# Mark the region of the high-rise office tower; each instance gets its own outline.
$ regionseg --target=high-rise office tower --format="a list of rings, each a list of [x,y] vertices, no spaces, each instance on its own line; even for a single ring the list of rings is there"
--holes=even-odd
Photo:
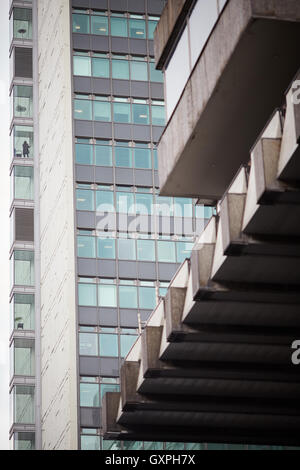
[[[101,406],[104,392],[119,390],[119,367],[182,261],[189,255],[196,234],[202,231],[211,212],[188,198],[159,197],[156,145],[164,129],[165,116],[163,74],[155,68],[153,34],[165,2],[160,0],[14,0],[11,4],[11,88],[12,118],[11,123],[12,239],[11,342],[12,364],[10,389],[12,406],[11,438],[15,449],[46,449],[165,448],[165,443],[107,443],[102,440]]]

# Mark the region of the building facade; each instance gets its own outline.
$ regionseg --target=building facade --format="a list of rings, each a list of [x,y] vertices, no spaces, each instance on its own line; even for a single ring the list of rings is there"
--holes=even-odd
[[[129,442],[102,440],[101,402],[105,393],[120,390],[120,365],[139,335],[160,298],[165,295],[168,285],[181,263],[189,256],[197,234],[201,233],[213,210],[197,204],[195,198],[159,196],[157,145],[165,126],[164,75],[155,67],[153,34],[164,6],[164,0],[12,0],[10,13],[11,31],[11,170],[12,192],[11,216],[12,234],[11,261],[12,266],[11,315],[11,381],[12,425],[10,433],[14,449],[132,449],[193,448],[190,444],[172,444],[137,441]]]

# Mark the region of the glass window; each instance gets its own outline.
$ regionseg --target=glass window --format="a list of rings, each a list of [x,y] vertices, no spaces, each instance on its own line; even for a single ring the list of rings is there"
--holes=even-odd
[[[29,86],[25,86],[15,85],[13,94],[14,98],[14,116],[17,117],[28,118],[32,118],[33,114],[33,87]]]
[[[154,165],[154,169],[157,170],[158,170],[158,154],[157,149],[154,149],[153,151]]]
[[[162,83],[164,79],[163,77],[163,73],[159,70],[156,69],[155,64],[156,63],[150,62],[149,67],[150,65],[150,81]]]
[[[145,22],[144,20],[130,19],[129,22],[130,37],[139,39],[146,38],[146,27]]]
[[[89,165],[93,165],[93,146],[88,144],[77,144],[75,145],[76,159],[76,163],[80,164]]]
[[[150,261],[154,262],[155,260],[155,241],[153,240],[138,240],[137,243],[137,259],[140,261]]]
[[[134,196],[132,193],[128,193],[118,192],[117,195],[117,212],[124,213],[135,213],[134,200]]]
[[[85,356],[97,356],[98,354],[98,335],[94,333],[79,333],[79,345],[80,355]]]
[[[135,61],[131,61],[131,80],[136,80],[147,81],[148,79],[147,63],[146,62],[138,61],[140,62]]]
[[[24,339],[15,339],[13,344],[14,352],[14,376],[24,376],[33,377],[35,373],[35,356],[34,341],[28,339],[22,338]]]
[[[173,199],[169,197],[163,197],[157,196],[156,202],[157,206],[157,211],[160,215],[167,216],[172,216],[174,208],[173,207]]]
[[[142,214],[149,215],[153,213],[153,195],[151,194],[136,194],[136,213]]]
[[[91,30],[92,34],[101,35],[108,35],[108,18],[104,16],[92,15],[91,18]]]
[[[33,286],[34,284],[34,252],[28,251],[14,251],[14,284],[18,285]]]
[[[119,167],[125,167],[130,168],[132,167],[132,163],[131,148],[121,147],[115,147],[115,158],[116,166]]]
[[[19,39],[32,39],[32,8],[14,8],[13,13],[13,26],[14,38]]]
[[[111,120],[111,104],[108,102],[94,101],[94,120],[99,121],[106,122],[110,122]]]
[[[99,190],[101,191],[96,191],[96,198],[97,212],[105,213],[110,212],[114,212],[114,193],[111,191],[107,191]]]
[[[182,263],[184,262],[186,258],[190,258],[191,252],[194,244],[192,243],[182,242],[178,242],[176,243],[177,257],[177,261],[178,263]]]
[[[144,442],[144,450],[163,450],[163,443],[161,442]]]
[[[82,190],[78,189],[76,192],[77,198],[77,210],[86,211],[93,211],[95,210],[94,205],[94,191],[90,190]]]
[[[151,169],[152,167],[151,157],[151,153],[150,149],[146,149],[136,148],[134,150],[134,164],[135,168],[142,169]]]
[[[148,21],[148,39],[154,39],[154,32],[156,28],[158,22],[156,21]]]
[[[111,17],[111,35],[114,36],[123,37],[127,37],[128,35],[128,29],[127,18],[123,18]]]
[[[152,124],[155,125],[161,126],[165,126],[165,107],[163,106],[152,106]]]
[[[74,102],[74,115],[75,119],[86,120],[92,120],[92,102],[88,100],[75,99]]]
[[[100,405],[99,385],[98,384],[86,383],[81,383],[80,386],[80,406],[83,407],[99,407]]]
[[[106,384],[102,384],[100,385],[101,395],[101,403],[105,394],[105,393],[112,392],[118,392],[120,390],[120,386],[118,385]]]
[[[79,14],[73,14],[73,32],[75,33],[90,34],[90,32],[89,15]]]
[[[122,358],[126,357],[132,347],[136,341],[137,337],[137,335],[121,335],[120,338],[121,353],[120,353]]]
[[[112,78],[115,79],[122,79],[129,80],[129,64],[127,60],[112,60]]]
[[[124,260],[135,260],[136,258],[135,240],[133,239],[118,239],[118,255],[119,259]]]
[[[83,76],[91,76],[91,59],[90,57],[78,56],[74,56],[74,75]]]
[[[14,158],[33,158],[34,154],[33,149],[33,127],[21,126],[14,126]]]
[[[115,259],[116,257],[115,244],[115,239],[105,238],[98,238],[98,258],[107,259]]]
[[[120,103],[116,102],[112,104],[114,105],[113,106],[114,122],[125,123],[129,123],[131,122],[130,113],[130,104],[128,103]]]
[[[108,167],[112,166],[112,147],[110,146],[98,146],[98,144],[95,148],[95,152],[96,164],[98,166],[108,166]]]
[[[145,309],[152,310],[155,308],[156,304],[156,292],[155,288],[145,287],[139,287],[139,308],[141,309]]]
[[[78,284],[78,301],[80,306],[97,306],[97,298],[96,285],[90,284]]]
[[[34,297],[33,295],[19,294],[14,294],[14,330],[26,330],[33,331],[35,323],[35,310]]]
[[[102,307],[108,307],[115,308],[117,307],[116,290],[116,286],[112,285],[99,285],[99,306]]]
[[[165,262],[174,263],[176,262],[175,247],[175,243],[173,242],[162,241],[158,241],[158,261],[161,262]]]
[[[99,336],[100,352],[100,356],[109,357],[118,357],[118,335],[114,334],[100,334]]]
[[[33,167],[14,166],[14,199],[33,200],[34,198],[34,171]]]
[[[133,122],[136,124],[149,124],[149,106],[145,104],[134,104],[132,105],[133,109]]]
[[[77,238],[78,254],[77,252],[78,257],[93,258],[97,257],[96,256],[95,243],[95,239],[94,237],[86,236],[78,236]]]
[[[81,450],[84,451],[96,451],[100,450],[100,436],[94,435],[96,436],[82,435],[81,438]]]
[[[25,433],[19,432],[15,432],[14,435],[14,450],[25,451],[31,450],[35,450],[35,434],[30,432],[23,432]]]
[[[119,286],[119,296],[120,308],[135,309],[137,308],[137,288],[133,286]]]
[[[19,385],[14,387],[13,391],[14,403],[14,423],[19,424],[35,424],[35,419],[34,386],[27,386]]]
[[[193,217],[193,201],[192,199],[184,198],[175,198],[174,201],[174,215],[177,217]]]
[[[105,78],[109,78],[110,76],[109,64],[109,60],[104,58],[93,58],[92,61],[92,73],[93,77]]]

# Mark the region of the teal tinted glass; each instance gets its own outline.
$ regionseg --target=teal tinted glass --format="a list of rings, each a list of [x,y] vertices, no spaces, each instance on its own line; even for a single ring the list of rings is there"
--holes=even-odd
[[[100,405],[99,385],[97,384],[81,383],[80,386],[80,406],[83,407],[99,407]]]
[[[134,260],[136,259],[136,255],[135,240],[133,239],[118,239],[118,255],[119,259],[124,260]]]
[[[135,148],[134,151],[134,164],[135,168],[144,169],[151,169],[152,167],[151,157],[151,153],[150,149],[145,149]]]
[[[88,144],[76,144],[75,148],[76,156],[76,163],[80,164],[89,165],[93,165],[93,146]]]
[[[130,148],[122,147],[115,147],[115,163],[117,167],[125,167],[129,168],[132,167],[132,152]]]
[[[148,80],[148,75],[147,64],[148,63],[139,61],[140,62],[131,61],[131,80],[135,80],[146,81]]]
[[[79,236],[77,237],[78,255],[80,257],[91,258],[95,258],[96,256],[95,243],[95,239],[94,237],[84,236]]]
[[[15,85],[13,90],[14,104],[14,117],[31,118],[33,115],[33,87],[27,86]]]
[[[19,165],[14,167],[14,199],[34,200],[34,171],[33,167],[24,167]]]
[[[105,191],[99,190],[101,191],[96,191],[96,201],[97,211],[102,213],[109,212],[114,212],[114,193],[111,191]]]
[[[122,358],[126,357],[132,347],[136,341],[137,340],[137,336],[135,335],[121,335],[120,338],[120,343],[121,349],[120,353]]]
[[[79,284],[78,287],[78,301],[80,306],[95,306],[97,305],[96,294],[96,285],[90,284]]]
[[[85,76],[91,76],[91,58],[89,57],[78,56],[74,56],[74,75]]]
[[[103,238],[98,238],[98,253],[97,251],[98,258],[107,259],[115,259],[116,257],[115,243],[116,243],[115,239]]]
[[[129,21],[129,25],[130,37],[133,38],[142,39],[146,38],[146,27],[145,22],[144,20],[130,19]]]
[[[153,150],[154,164],[154,169],[157,170],[158,170],[158,153],[156,149]]]
[[[99,166],[108,166],[108,167],[112,166],[112,147],[110,146],[95,146],[95,155],[96,165]]]
[[[176,243],[177,257],[177,262],[179,263],[183,263],[186,258],[190,258],[191,252],[194,244],[192,243],[182,242],[178,242]]]
[[[99,121],[106,122],[110,122],[111,120],[111,104],[108,102],[94,101],[94,120]]]
[[[28,39],[32,39],[32,9],[28,8],[13,8],[13,38],[25,40]]]
[[[89,15],[78,14],[74,14],[72,15],[73,19],[73,33],[77,33],[88,34],[90,33]]]
[[[142,214],[149,215],[153,213],[153,196],[150,194],[136,194],[136,213]]]
[[[160,262],[164,262],[175,263],[176,261],[175,247],[175,243],[173,242],[162,241],[158,241],[158,261]]]
[[[120,390],[120,386],[118,385],[105,384],[101,384],[100,386],[101,394],[101,401],[102,401],[105,394],[105,393],[112,392],[118,392]]]
[[[124,193],[120,192],[118,193],[117,194],[117,211],[121,213],[135,213],[134,200],[134,195],[130,193]]]
[[[153,240],[137,240],[137,259],[140,261],[149,261],[154,262],[155,260],[155,241]]]
[[[154,39],[154,32],[156,28],[158,22],[156,21],[148,21],[148,39]]]
[[[125,123],[129,123],[131,122],[130,113],[130,104],[128,103],[115,103],[117,102],[113,103],[114,122]]]
[[[174,201],[174,215],[177,217],[193,217],[193,201],[192,199],[184,198],[175,198]]]
[[[99,302],[99,306],[101,307],[105,307],[116,308],[117,306],[116,290],[116,286],[112,285],[100,285],[98,286],[99,298],[98,296]]]
[[[122,79],[129,80],[129,64],[127,60],[114,60],[113,58],[112,63],[112,78],[115,79]]]
[[[94,205],[94,192],[90,190],[79,190],[79,188],[76,192],[77,200],[77,210],[88,211],[93,211],[95,210]]]
[[[108,18],[104,16],[92,15],[91,18],[91,33],[97,35],[108,35]]]
[[[127,18],[115,18],[111,17],[111,35],[114,36],[123,37],[127,37],[128,35],[128,29]]]
[[[92,102],[88,100],[75,99],[74,104],[74,115],[75,119],[86,120],[92,120]]]
[[[156,293],[155,288],[145,287],[139,287],[139,308],[142,309],[152,310],[155,308],[156,304]]]
[[[137,288],[132,286],[119,286],[119,294],[120,308],[131,309],[131,308],[136,309],[137,307]]]
[[[154,62],[150,62],[149,67],[150,65],[150,81],[162,83],[164,78],[163,77],[163,73],[159,70],[156,69],[155,64]]]
[[[165,124],[165,107],[163,106],[152,106],[152,123],[153,125],[164,126]]]
[[[79,333],[79,347],[80,355],[89,356],[97,356],[98,354],[98,339],[97,334],[87,333]]]
[[[99,336],[100,350],[100,356],[109,357],[118,357],[118,335],[110,334],[100,334]]]
[[[109,60],[104,58],[93,58],[92,61],[92,74],[94,77],[105,78],[109,78],[110,74],[109,65]]]
[[[100,450],[100,436],[94,436],[82,435],[81,438],[81,450],[84,451],[96,451]]]
[[[132,105],[133,109],[133,122],[136,124],[149,124],[149,106],[145,104],[134,104]]]

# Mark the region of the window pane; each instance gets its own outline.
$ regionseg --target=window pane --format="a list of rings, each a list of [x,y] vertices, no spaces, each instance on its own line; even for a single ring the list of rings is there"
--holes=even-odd
[[[14,158],[33,158],[34,154],[33,147],[33,127],[23,126],[14,126]]]
[[[26,330],[33,331],[35,322],[35,310],[34,297],[33,295],[19,294],[14,294],[14,329],[19,330]]]
[[[157,24],[157,21],[148,21],[148,39],[154,39],[154,32],[156,28]]]
[[[110,334],[100,334],[99,336],[100,348],[100,356],[113,357],[118,357],[118,335]]]
[[[92,120],[92,102],[88,100],[75,99],[74,102],[74,115],[75,119],[86,120]]]
[[[78,56],[74,56],[74,75],[85,76],[91,76],[91,58],[89,57]]]
[[[115,147],[115,156],[116,166],[119,167],[125,167],[129,168],[132,167],[132,163],[131,150],[130,148],[122,147]]]
[[[14,256],[14,283],[17,285],[23,285],[34,286],[34,253],[30,251],[15,251]]]
[[[94,101],[94,120],[99,121],[106,122],[110,122],[111,120],[111,104],[108,102]]]
[[[116,258],[115,247],[115,239],[103,238],[98,238],[98,258],[107,259],[114,259]]]
[[[95,239],[94,237],[84,236],[79,236],[78,238],[77,236],[78,246],[78,254],[77,252],[78,257],[93,258],[97,257],[96,256],[95,247]]]
[[[175,244],[174,242],[170,242],[158,241],[158,261],[161,262],[167,262],[174,263],[176,262],[175,249]]]
[[[34,196],[34,181],[33,168],[31,167],[15,166],[14,171],[14,196],[16,199],[33,200]]]
[[[149,107],[148,105],[140,104],[133,104],[133,122],[137,124],[149,124]]]
[[[136,213],[145,214],[145,215],[149,215],[153,213],[153,198],[152,194],[136,194]]]
[[[175,198],[174,201],[174,215],[177,217],[193,217],[193,201],[192,199],[184,198]]]
[[[96,146],[95,149],[96,165],[99,166],[112,166],[112,147],[110,146]]]
[[[99,285],[99,306],[102,307],[109,307],[113,308],[117,307],[116,292],[116,286],[106,285]]]
[[[14,38],[19,39],[32,39],[32,8],[14,8],[13,13]]]
[[[110,74],[109,67],[109,61],[108,59],[100,58],[93,58],[92,61],[92,75],[95,77],[105,78],[109,78]]]
[[[177,261],[178,263],[182,263],[184,262],[186,258],[190,258],[191,252],[194,244],[192,243],[182,242],[178,242],[176,243],[177,253]]]
[[[111,17],[111,36],[127,37],[128,35],[128,28],[127,19],[125,18],[115,18]]]
[[[147,63],[145,62],[138,62],[132,61],[131,64],[131,80],[136,80],[147,81],[148,79]]]
[[[33,88],[29,86],[19,86],[15,85],[14,88],[14,117],[20,117],[31,118],[33,115]]]
[[[134,200],[134,195],[131,193],[123,193],[119,192],[121,193],[117,193],[117,212],[124,213],[135,213]]]
[[[103,16],[93,16],[92,14],[91,19],[91,26],[92,34],[103,35],[108,35],[108,18]]]
[[[120,338],[121,352],[121,356],[122,358],[126,357],[133,345],[136,341],[137,339],[137,335],[121,335]]]
[[[153,150],[154,164],[154,169],[157,170],[158,170],[158,153],[156,149]]]
[[[89,165],[93,165],[93,146],[88,144],[76,144],[75,148],[76,154],[76,163],[81,164]]]
[[[90,190],[78,190],[76,191],[77,197],[77,210],[88,211],[94,211],[94,191]]]
[[[131,122],[130,115],[130,104],[128,103],[113,103],[114,117],[114,122],[125,123],[129,123]]]
[[[134,151],[134,164],[135,168],[144,169],[151,169],[152,167],[151,157],[151,153],[150,149],[145,149],[135,148]]]
[[[87,436],[83,435],[82,437],[81,435],[81,450],[86,451],[96,451],[100,450],[100,436]]]
[[[124,79],[129,80],[129,64],[127,60],[112,60],[112,78],[117,79]]]
[[[146,33],[145,22],[144,20],[140,20],[130,19],[129,21],[130,37],[133,38],[141,39],[142,38],[146,38]]]
[[[83,407],[98,407],[100,406],[99,385],[97,384],[81,383],[80,386],[80,406]]]
[[[75,14],[73,14],[73,32],[76,33],[88,34],[90,33],[89,20],[89,15]]]
[[[17,424],[34,424],[35,418],[34,419],[35,414],[34,391],[34,387],[30,386],[15,386],[13,394],[14,394],[14,422]]]
[[[152,310],[155,308],[156,304],[156,293],[155,288],[141,287],[139,289],[139,308],[141,309],[145,309]]]
[[[135,240],[133,239],[119,239],[118,242],[118,255],[119,259],[124,260],[135,260],[136,258]]]
[[[151,62],[150,63],[150,80],[154,82],[158,82],[162,83],[164,79],[163,77],[163,73],[155,68],[155,63]]]
[[[154,262],[155,260],[155,242],[152,240],[138,240],[137,243],[137,259],[140,261],[150,261]]]
[[[103,213],[110,212],[114,212],[114,193],[109,191],[96,191],[96,198],[97,212],[101,212]]]
[[[112,392],[118,392],[120,390],[120,386],[118,385],[102,384],[100,385],[101,395],[101,403],[103,399],[105,393]]]
[[[80,355],[87,356],[97,356],[98,354],[98,347],[97,334],[89,333],[79,333],[79,345]]]
[[[120,286],[119,289],[119,294],[120,300],[119,298],[120,304],[120,308],[125,308],[132,309],[130,308],[136,309],[137,307],[137,288],[132,286]]]
[[[78,301],[80,306],[97,306],[96,289],[96,285],[90,284],[79,284],[78,287]]]
[[[19,376],[27,376],[32,377],[35,373],[35,356],[34,341],[25,339],[16,339],[13,344],[14,352],[14,375]]]
[[[165,110],[164,106],[152,106],[152,123],[153,125],[164,126],[165,124]]]

